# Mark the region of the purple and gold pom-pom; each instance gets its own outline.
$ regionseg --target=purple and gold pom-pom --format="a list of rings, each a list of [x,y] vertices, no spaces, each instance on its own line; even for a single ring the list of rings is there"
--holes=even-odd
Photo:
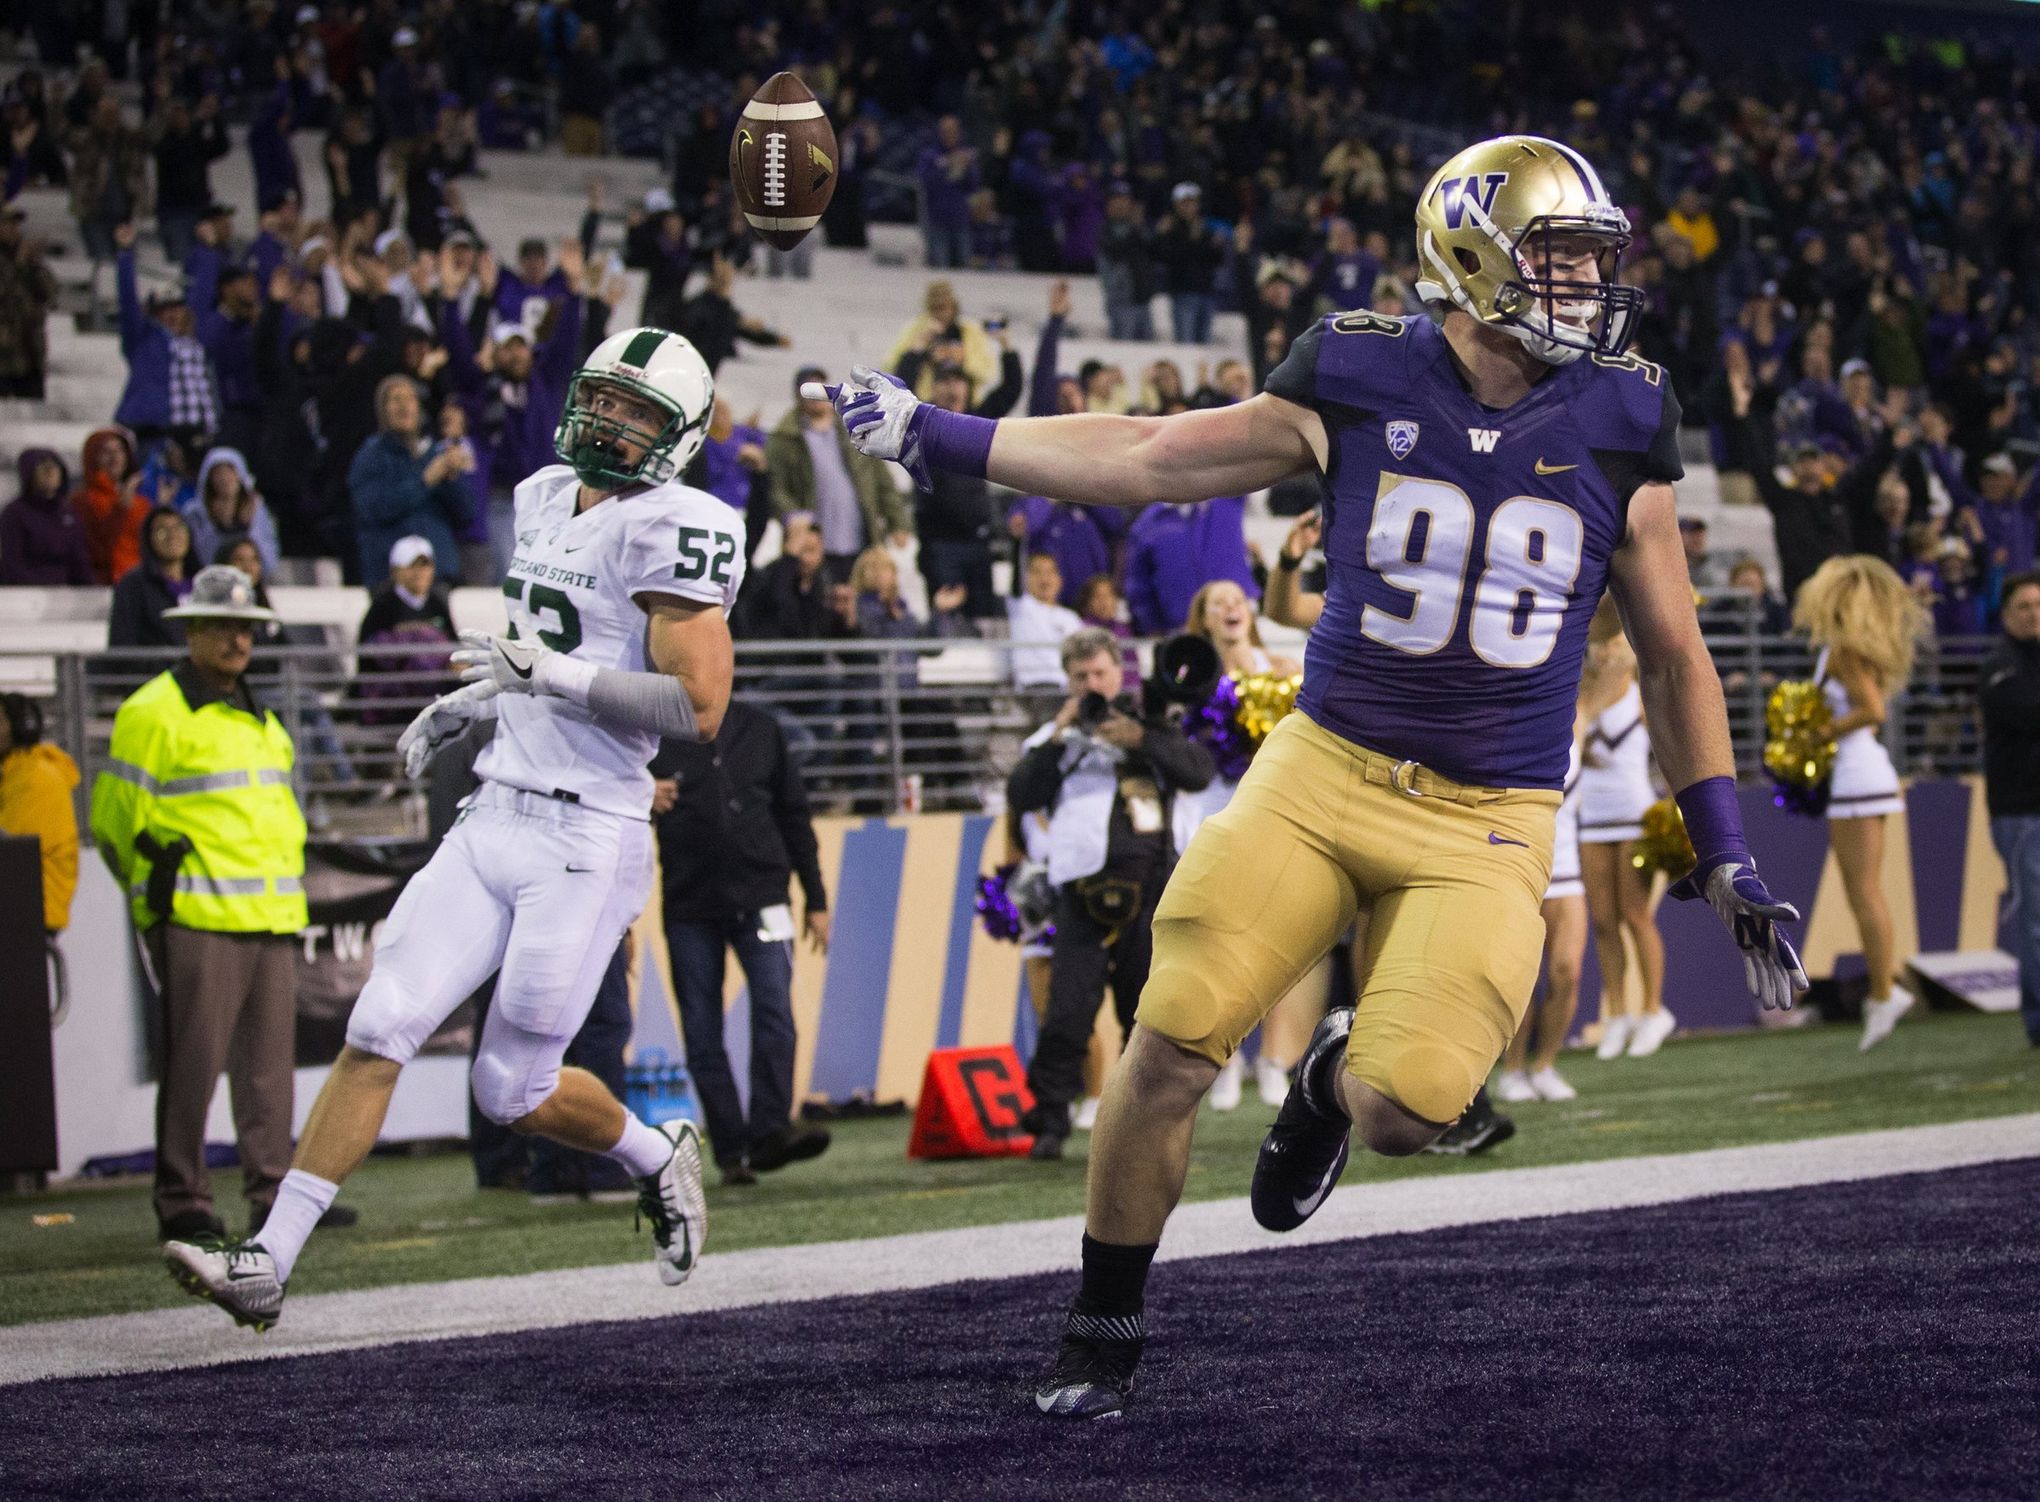
[[[1293,709],[1301,681],[1300,675],[1250,674],[1227,674],[1221,676],[1209,700],[1186,717],[1185,731],[1212,753],[1218,774],[1229,781],[1238,782],[1267,734]]]
[[[1647,873],[1664,872],[1675,881],[1695,868],[1697,857],[1684,823],[1682,812],[1673,798],[1667,796],[1648,807],[1642,819],[1642,834],[1631,857],[1634,868]]]
[[[1832,731],[1833,713],[1819,685],[1811,680],[1791,680],[1778,684],[1767,703],[1764,766],[1774,785],[1773,804],[1789,812],[1817,818],[1825,813],[1829,799],[1830,781],[1837,748]]]
[[[992,875],[978,877],[974,906],[987,934],[996,941],[1018,942],[1024,926],[1020,912],[1008,890],[1008,884],[1019,868],[1017,861],[998,867]]]

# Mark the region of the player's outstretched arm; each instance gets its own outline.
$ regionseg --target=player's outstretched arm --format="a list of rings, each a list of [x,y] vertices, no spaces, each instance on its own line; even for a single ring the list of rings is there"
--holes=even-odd
[[[1749,851],[1735,790],[1733,754],[1719,679],[1700,633],[1670,485],[1653,482],[1638,489],[1630,502],[1628,535],[1613,559],[1612,588],[1638,662],[1638,681],[1657,759],[1674,791],[1698,860],[1694,871],[1669,890],[1676,899],[1704,898],[1731,932],[1743,954],[1748,988],[1765,1008],[1789,1008],[1809,982],[1781,922],[1798,918],[1796,909],[1768,894]]]
[[[857,447],[874,457],[899,461],[925,491],[935,469],[977,475],[1023,492],[1083,503],[1132,507],[1158,502],[1190,502],[1259,489],[1325,462],[1326,440],[1321,420],[1303,406],[1266,394],[1230,406],[1161,417],[1080,414],[995,421],[947,411],[918,401],[904,385],[882,372],[860,366],[843,386],[804,390],[803,395],[832,399]]]

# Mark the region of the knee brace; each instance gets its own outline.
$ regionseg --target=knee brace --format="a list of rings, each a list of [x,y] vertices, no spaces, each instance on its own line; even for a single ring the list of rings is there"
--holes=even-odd
[[[477,1107],[492,1121],[506,1126],[515,1124],[539,1108],[558,1086],[562,1047],[541,1055],[518,1050],[515,1055],[486,1039],[471,1068],[471,1087]]]
[[[1466,1052],[1417,1036],[1387,1051],[1388,1058],[1363,1057],[1349,1047],[1348,1068],[1363,1082],[1403,1110],[1425,1122],[1440,1126],[1452,1124],[1465,1110],[1485,1078],[1485,1069],[1476,1074],[1474,1062]]]
[[[1167,960],[1157,963],[1151,971],[1135,1012],[1135,1022],[1187,1051],[1223,1066],[1239,1040],[1225,1038],[1223,1011],[1218,993],[1210,978],[1191,965]]]

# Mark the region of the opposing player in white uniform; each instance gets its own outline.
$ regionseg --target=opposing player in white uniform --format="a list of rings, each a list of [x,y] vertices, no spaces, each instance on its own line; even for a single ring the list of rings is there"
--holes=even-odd
[[[665,1283],[682,1283],[698,1260],[706,1228],[698,1133],[685,1121],[658,1130],[636,1119],[593,1074],[561,1065],[618,943],[650,894],[650,761],[661,736],[712,738],[728,703],[734,656],[726,621],[743,573],[742,520],[717,500],[674,479],[701,446],[714,399],[709,369],[684,337],[638,328],[608,338],[574,376],[554,447],[567,464],[542,469],[517,487],[508,636],[464,633],[465,687],[427,706],[398,742],[414,777],[475,718],[494,715],[498,731],[475,767],[482,783],[431,862],[409,883],[378,938],[373,971],[350,1017],[345,1046],[318,1098],[267,1223],[252,1241],[168,1242],[165,1256],[182,1286],[259,1330],[274,1323],[300,1250],[348,1175],[373,1146],[401,1068],[474,987],[501,970],[471,1076],[475,1101],[493,1120],[622,1162],[639,1179],[639,1211],[652,1224],[655,1266]]]

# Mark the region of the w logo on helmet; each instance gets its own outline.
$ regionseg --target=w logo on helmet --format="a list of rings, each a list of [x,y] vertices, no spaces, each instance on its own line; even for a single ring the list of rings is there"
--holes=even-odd
[[[1498,191],[1508,180],[1507,172],[1495,172],[1460,178],[1448,178],[1440,184],[1442,214],[1447,228],[1456,231],[1462,227],[1469,198],[1476,204],[1482,217],[1491,215]]]

